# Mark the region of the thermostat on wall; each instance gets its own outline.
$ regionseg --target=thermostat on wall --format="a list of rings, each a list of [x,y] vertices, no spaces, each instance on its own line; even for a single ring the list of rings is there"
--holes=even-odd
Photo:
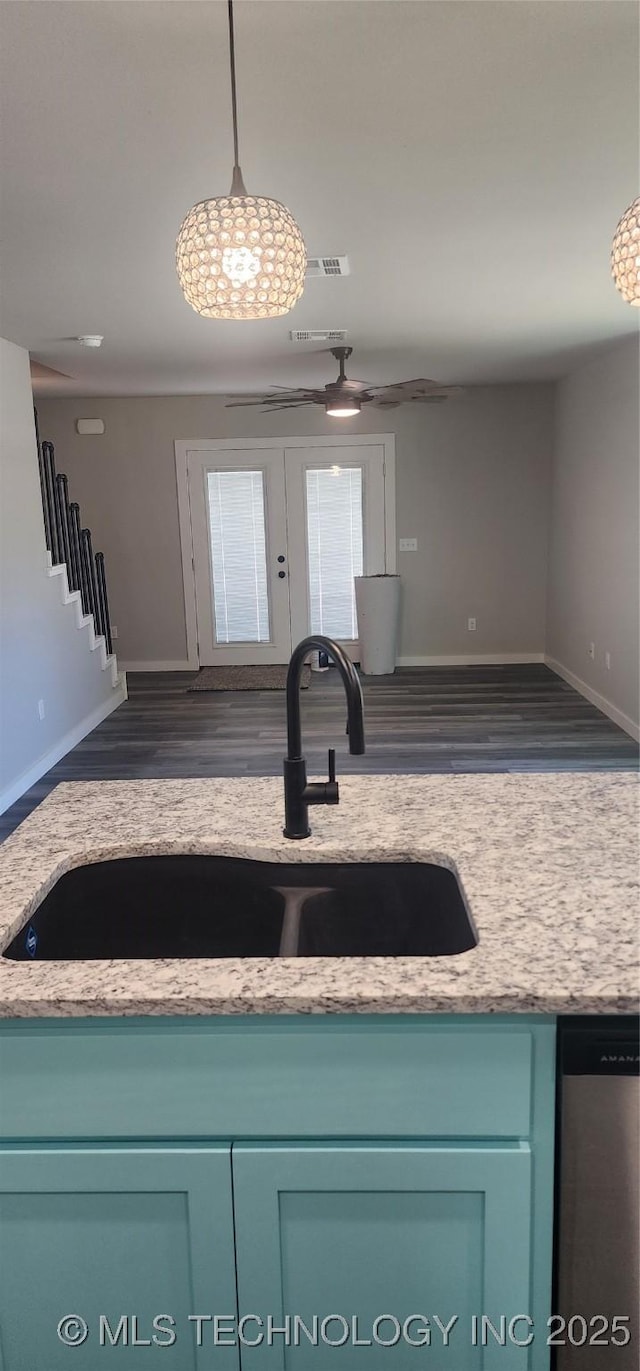
[[[105,428],[104,420],[97,418],[80,418],[76,420],[76,430],[79,435],[100,435],[104,434]]]

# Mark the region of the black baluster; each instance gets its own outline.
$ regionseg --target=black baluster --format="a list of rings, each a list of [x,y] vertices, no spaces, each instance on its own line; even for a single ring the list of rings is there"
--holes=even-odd
[[[62,555],[61,538],[57,513],[57,507],[55,473],[55,461],[53,445],[45,440],[42,444],[42,450],[45,478],[46,494],[51,540],[51,548],[52,564],[56,565],[61,563],[63,559]]]
[[[68,490],[68,481],[66,475],[60,473],[57,477],[58,492],[62,507],[63,517],[63,528],[65,539],[65,553],[67,564],[69,585],[71,590],[78,591],[81,585],[77,553],[73,531],[71,509]]]
[[[52,545],[50,515],[47,493],[47,487],[44,458],[39,435],[37,410],[34,406],[34,417],[37,447],[38,462],[43,514],[46,547],[51,552]]]
[[[56,476],[56,499],[61,541],[61,549],[63,556],[63,560],[66,565],[69,588],[73,590],[71,568],[71,554],[68,521],[68,488],[66,475],[59,472]]]
[[[56,548],[56,564],[62,564],[65,560],[65,553],[62,515],[58,493],[58,487],[54,448],[52,444],[49,444],[51,455],[51,475],[53,500],[52,507],[52,514],[55,533],[54,543]]]
[[[99,633],[98,622],[98,602],[95,564],[93,555],[91,534],[89,529],[83,528],[81,532],[82,547],[89,602],[89,612],[93,615],[95,632]]]
[[[99,571],[98,554],[94,554],[94,567],[96,594],[96,607],[97,611],[96,628],[96,632],[106,639],[104,606],[103,602],[101,580]]]
[[[78,502],[71,502],[69,507],[70,519],[70,535],[78,576],[78,588],[81,592],[82,606],[84,614],[91,613],[88,585],[86,577],[82,545],[80,509]]]
[[[106,649],[109,656],[113,651],[107,588],[104,555],[101,551],[95,554],[96,571],[101,622],[101,630],[105,638]]]

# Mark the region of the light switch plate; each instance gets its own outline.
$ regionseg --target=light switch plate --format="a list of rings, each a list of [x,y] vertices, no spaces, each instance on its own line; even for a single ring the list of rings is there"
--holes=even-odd
[[[417,552],[417,538],[399,538],[399,552]]]

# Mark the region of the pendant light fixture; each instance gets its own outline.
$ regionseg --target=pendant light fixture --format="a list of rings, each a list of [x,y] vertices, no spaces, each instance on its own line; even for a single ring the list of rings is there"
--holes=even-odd
[[[625,300],[632,305],[640,308],[640,196],[627,209],[618,223],[614,236],[611,257],[611,266],[614,283]]]
[[[179,281],[186,299],[196,312],[208,318],[253,319],[282,316],[290,311],[303,292],[307,258],[301,231],[287,208],[276,200],[247,194],[239,162],[233,9],[233,0],[228,0],[229,43],[234,159],[232,182],[228,196],[202,200],[191,209],[182,223],[176,245],[176,262]]]

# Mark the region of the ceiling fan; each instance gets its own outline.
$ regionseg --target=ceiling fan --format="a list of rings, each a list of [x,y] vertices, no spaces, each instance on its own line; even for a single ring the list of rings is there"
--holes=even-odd
[[[227,407],[260,406],[271,412],[311,405],[323,405],[328,416],[339,418],[350,417],[360,412],[363,405],[368,404],[383,408],[392,408],[406,402],[441,403],[451,395],[460,393],[463,388],[456,386],[444,386],[435,381],[424,378],[381,385],[370,385],[362,381],[347,379],[344,365],[354,350],[350,347],[340,346],[329,350],[340,366],[337,380],[329,383],[323,389],[303,388],[280,388],[259,396],[235,397],[227,402]]]

